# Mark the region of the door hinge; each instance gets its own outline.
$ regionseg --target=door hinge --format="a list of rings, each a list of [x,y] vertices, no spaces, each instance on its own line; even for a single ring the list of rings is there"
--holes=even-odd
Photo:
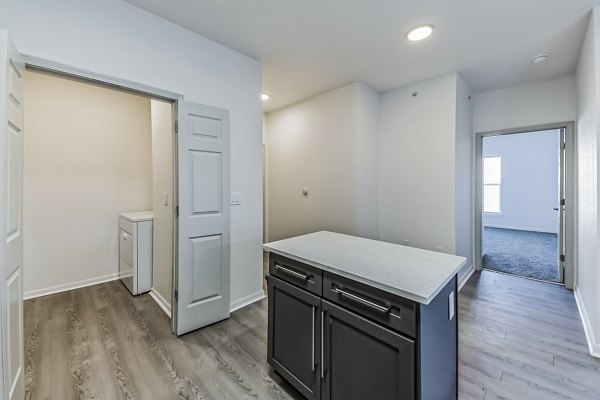
[[[174,296],[175,302],[178,302],[178,290],[176,290],[178,289],[174,290]]]
[[[561,206],[565,206],[565,199],[561,199],[560,204]]]
[[[565,258],[566,258],[564,254],[561,254],[560,256],[560,260],[561,262],[565,262]]]
[[[561,149],[566,149],[566,142],[562,142],[561,145]]]
[[[178,120],[176,120],[174,124],[175,133],[178,133]]]
[[[176,206],[175,211],[176,216],[178,219],[179,215],[179,206]]]

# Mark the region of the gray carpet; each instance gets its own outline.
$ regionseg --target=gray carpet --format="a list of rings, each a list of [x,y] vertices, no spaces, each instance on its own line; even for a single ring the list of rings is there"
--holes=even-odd
[[[483,268],[545,281],[559,282],[558,255],[558,238],[556,234],[485,227],[483,241]]]

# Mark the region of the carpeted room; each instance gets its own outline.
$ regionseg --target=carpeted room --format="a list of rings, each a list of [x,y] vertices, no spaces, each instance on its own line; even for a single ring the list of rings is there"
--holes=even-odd
[[[483,258],[482,263],[483,268],[499,272],[545,281],[558,283],[563,282],[559,267],[560,195],[560,130],[549,130],[487,137],[483,140],[484,176]]]

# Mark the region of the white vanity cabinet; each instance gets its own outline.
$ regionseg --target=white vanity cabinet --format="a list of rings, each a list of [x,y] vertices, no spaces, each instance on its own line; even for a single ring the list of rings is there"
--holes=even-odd
[[[153,211],[125,213],[119,215],[119,269],[120,279],[133,295],[144,293],[150,291],[152,287],[153,263],[152,259],[153,247]]]

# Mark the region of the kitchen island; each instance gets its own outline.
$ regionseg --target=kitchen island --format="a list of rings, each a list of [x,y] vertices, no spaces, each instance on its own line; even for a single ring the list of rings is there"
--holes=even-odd
[[[269,300],[268,362],[276,371],[308,399],[342,400],[389,399],[448,400],[457,398],[458,345],[457,304],[457,273],[467,260],[462,257],[323,231],[266,244],[262,247],[269,252],[268,296]]]

